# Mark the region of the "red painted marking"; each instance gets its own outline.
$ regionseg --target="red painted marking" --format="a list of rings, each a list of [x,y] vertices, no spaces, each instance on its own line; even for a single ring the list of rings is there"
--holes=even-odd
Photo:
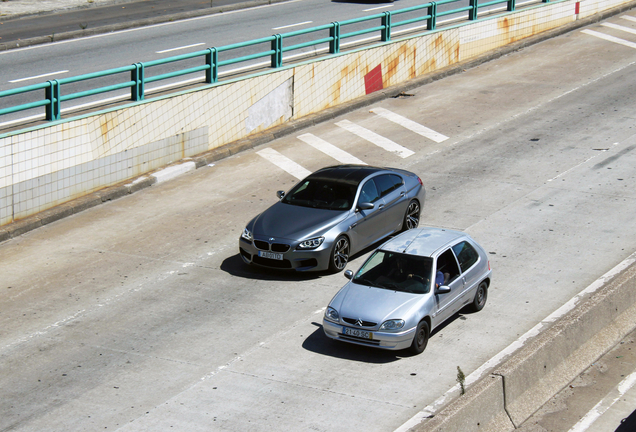
[[[373,69],[364,77],[366,94],[369,94],[376,91],[383,89],[382,72],[381,65],[379,65]]]
[[[575,14],[578,15],[580,10],[580,2],[576,2],[575,5]]]

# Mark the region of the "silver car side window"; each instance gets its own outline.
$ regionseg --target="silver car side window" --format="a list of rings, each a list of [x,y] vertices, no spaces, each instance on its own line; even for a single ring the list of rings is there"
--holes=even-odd
[[[452,247],[452,248],[460,264],[462,272],[465,272],[477,262],[479,258],[479,256],[477,252],[471,244],[466,241],[463,241]]]

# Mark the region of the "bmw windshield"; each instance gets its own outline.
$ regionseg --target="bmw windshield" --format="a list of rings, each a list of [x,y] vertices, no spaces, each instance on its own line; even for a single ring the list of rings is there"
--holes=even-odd
[[[422,294],[430,292],[431,285],[430,281],[432,266],[432,259],[428,257],[378,250],[368,259],[354,277],[353,282],[357,284],[403,292]]]
[[[331,210],[348,210],[352,207],[357,187],[349,183],[339,183],[332,181],[308,178],[296,185],[281,201],[285,204]]]

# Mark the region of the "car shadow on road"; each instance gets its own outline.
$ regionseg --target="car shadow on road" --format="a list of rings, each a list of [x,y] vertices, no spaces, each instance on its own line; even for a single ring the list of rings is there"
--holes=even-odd
[[[249,279],[281,281],[303,281],[316,279],[326,274],[325,272],[300,272],[277,270],[258,267],[246,264],[238,253],[227,258],[221,263],[220,269],[233,276]]]
[[[319,354],[342,359],[377,364],[384,364],[419,355],[426,355],[426,351],[421,354],[415,354],[406,349],[398,351],[393,351],[357,345],[330,339],[325,335],[320,323],[313,322],[311,323],[318,328],[306,338],[302,345],[304,349]],[[462,313],[458,312],[439,326],[431,333],[430,338],[458,319],[466,319]]]

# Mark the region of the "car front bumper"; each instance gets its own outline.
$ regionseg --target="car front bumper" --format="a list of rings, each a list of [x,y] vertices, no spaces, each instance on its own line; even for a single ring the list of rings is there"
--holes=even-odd
[[[410,347],[414,338],[415,328],[408,329],[402,332],[391,332],[369,331],[373,334],[371,339],[365,339],[346,335],[343,333],[345,328],[352,328],[357,330],[361,329],[337,323],[323,319],[323,329],[326,336],[332,339],[355,344],[390,350],[402,350]]]
[[[289,245],[288,251],[276,250],[267,240],[255,238],[254,241],[249,241],[240,236],[239,241],[239,250],[241,257],[245,263],[273,269],[304,271],[319,271],[328,269],[331,252],[331,243],[324,242],[320,247],[312,250],[296,250],[297,242],[287,241],[284,239],[277,239],[278,245]],[[268,253],[277,254],[281,259],[274,259],[258,255],[262,255]],[[256,246],[257,243],[261,245],[261,249]],[[263,245],[269,244],[267,250]]]

